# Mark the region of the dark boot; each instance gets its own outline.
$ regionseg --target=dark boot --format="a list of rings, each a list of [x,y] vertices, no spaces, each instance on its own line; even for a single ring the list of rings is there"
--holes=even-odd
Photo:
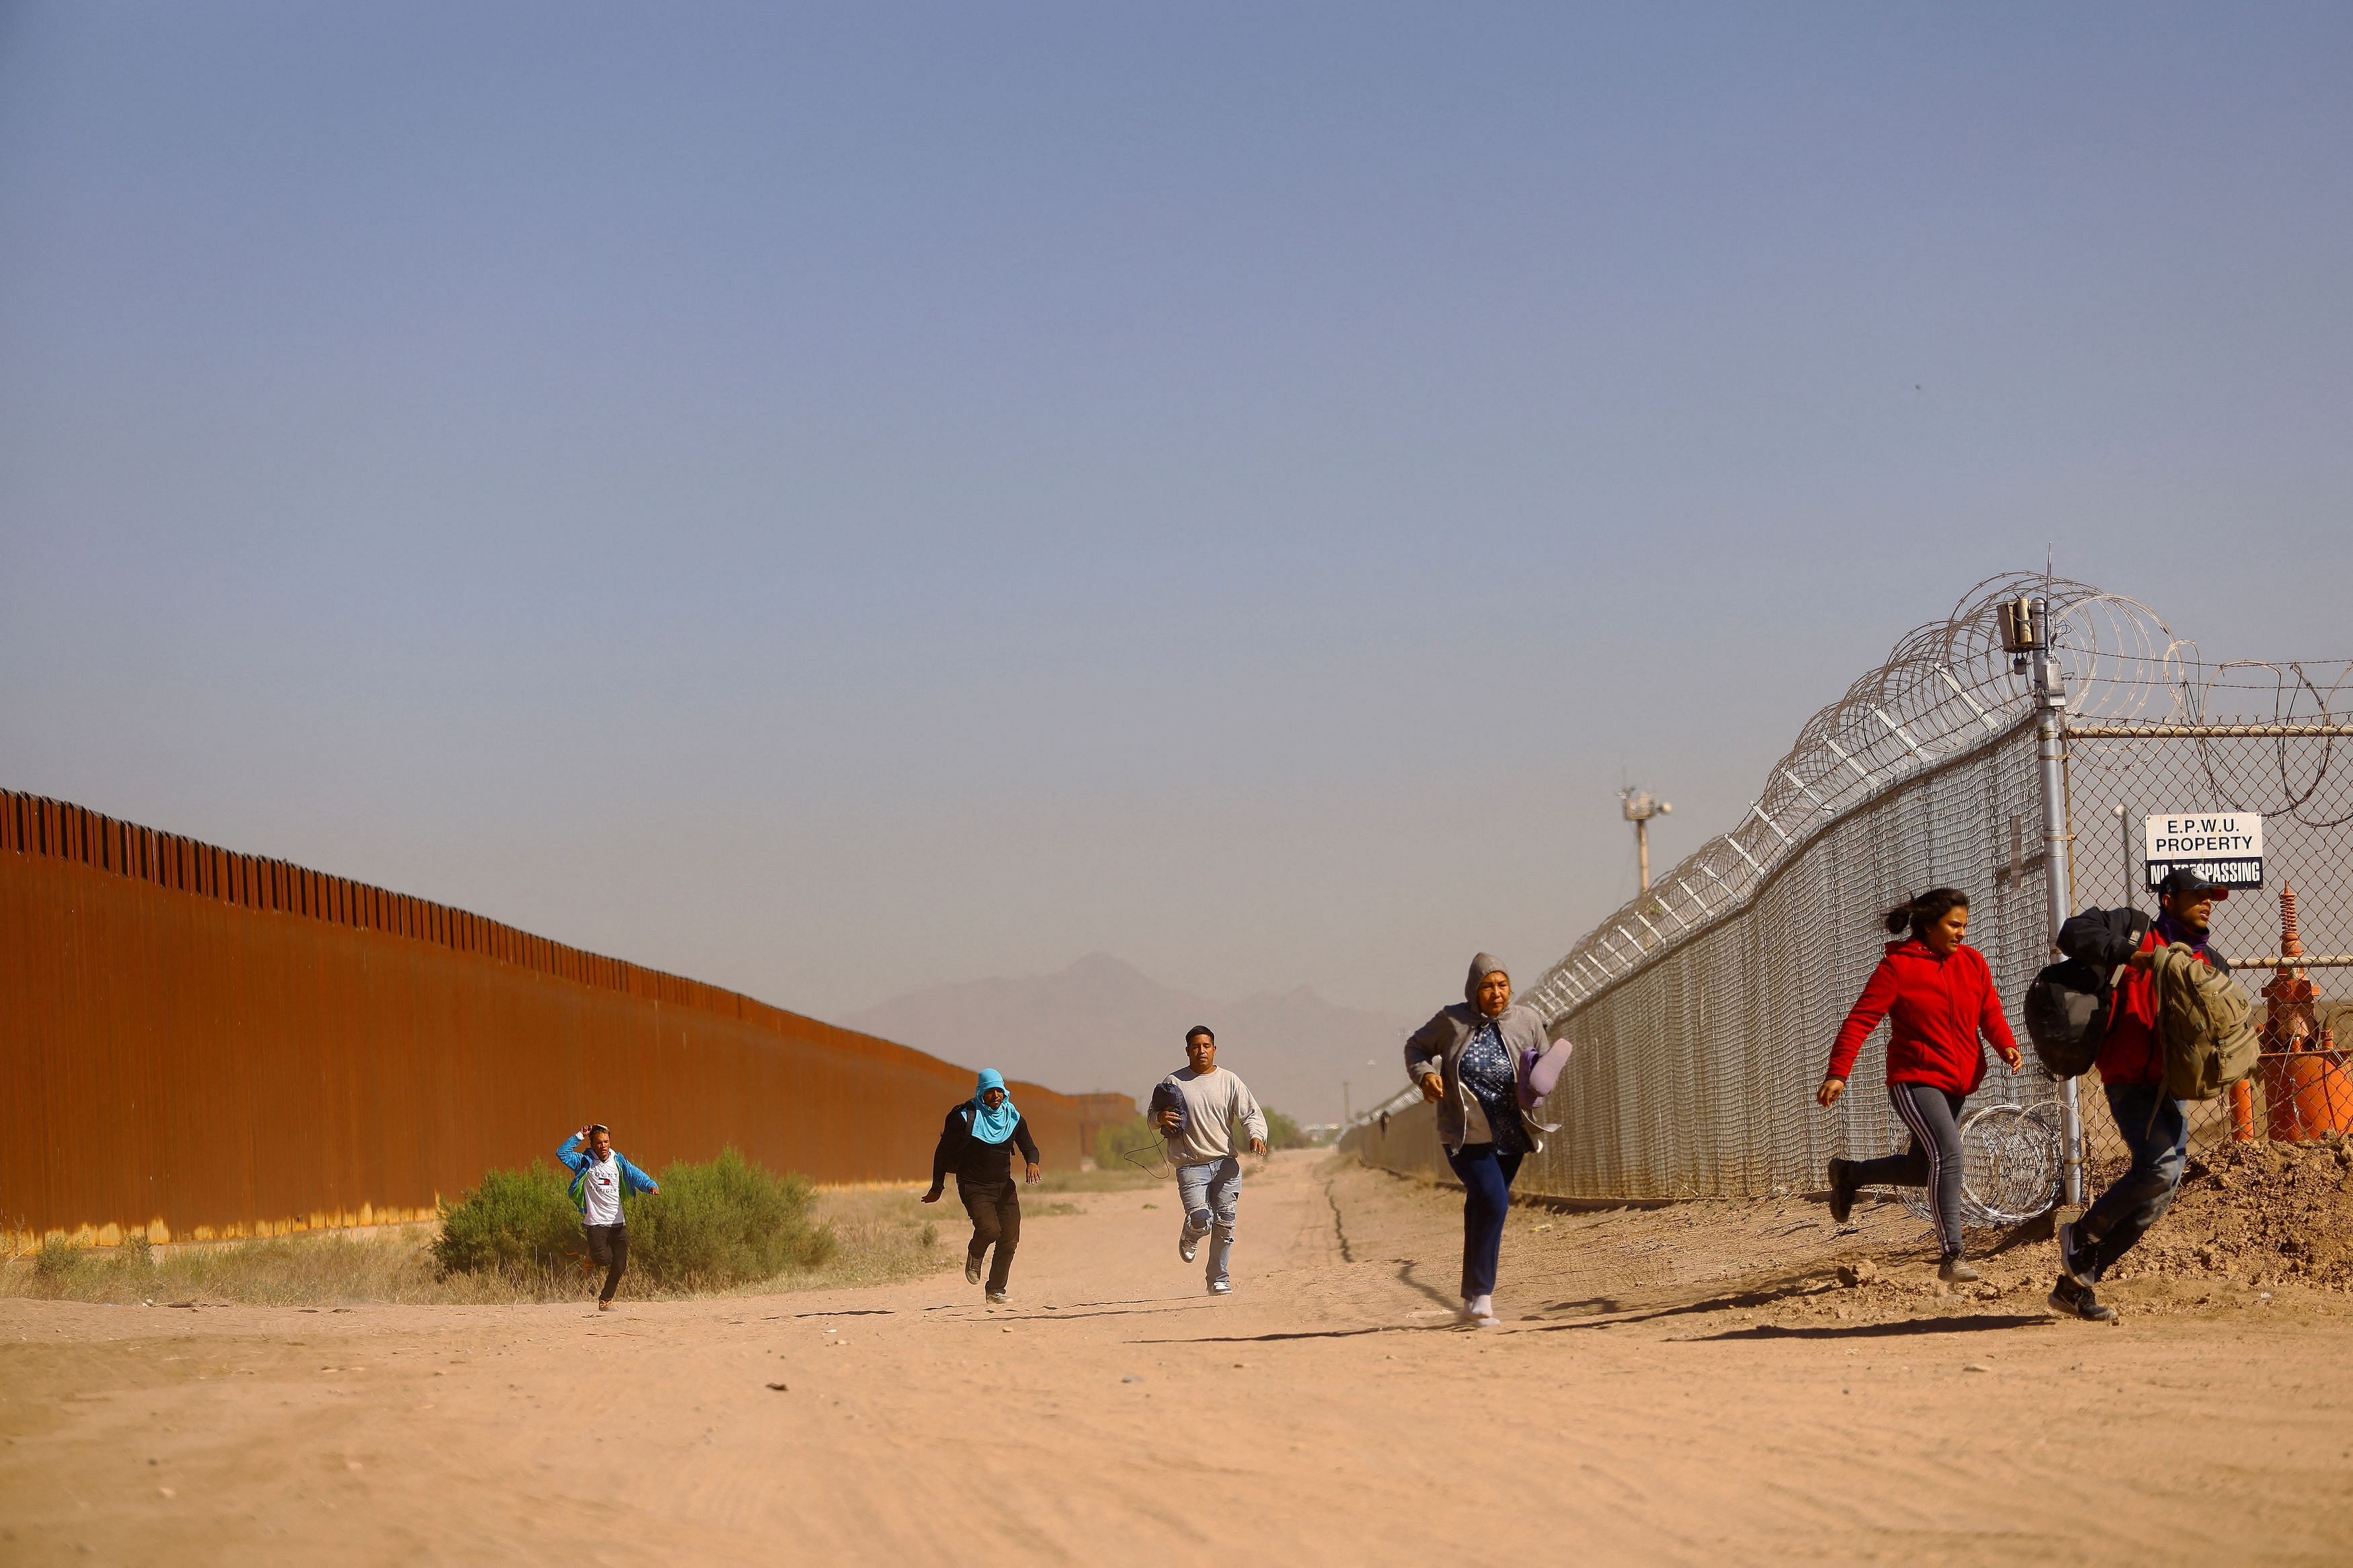
[[[1853,1162],[1841,1158],[1831,1158],[1827,1164],[1831,1188],[1829,1201],[1830,1213],[1834,1224],[1843,1226],[1849,1222],[1858,1188],[1853,1173]]]

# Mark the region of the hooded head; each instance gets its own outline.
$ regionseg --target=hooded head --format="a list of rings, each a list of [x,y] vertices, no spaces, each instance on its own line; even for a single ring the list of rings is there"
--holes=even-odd
[[[993,1144],[1002,1143],[1012,1135],[1015,1127],[1021,1118],[1012,1100],[1002,1076],[996,1068],[984,1068],[978,1073],[976,1088],[970,1102],[972,1136],[984,1142]],[[987,1095],[992,1090],[997,1091],[1001,1098],[994,1108],[987,1103]]]
[[[1476,1007],[1479,986],[1487,974],[1496,973],[1508,973],[1507,967],[1500,959],[1490,953],[1482,952],[1475,955],[1471,963],[1464,989],[1465,1001]]]

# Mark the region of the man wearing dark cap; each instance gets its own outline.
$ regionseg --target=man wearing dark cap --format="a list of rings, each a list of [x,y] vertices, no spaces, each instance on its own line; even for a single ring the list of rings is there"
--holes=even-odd
[[[2164,1092],[2165,1061],[2156,976],[2149,969],[2135,965],[2116,984],[2107,1035],[2096,1063],[2110,1111],[2131,1155],[2128,1168],[2077,1220],[2057,1227],[2062,1270],[2049,1300],[2052,1310],[2092,1321],[2113,1321],[2116,1311],[2098,1301],[2094,1289],[2100,1279],[2167,1212],[2183,1173],[2188,1140],[2186,1107]],[[2138,947],[2140,953],[2175,943],[2187,945],[2210,965],[2228,973],[2228,963],[2208,947],[2212,904],[2229,892],[2189,868],[2176,868],[2158,883],[2161,911]]]

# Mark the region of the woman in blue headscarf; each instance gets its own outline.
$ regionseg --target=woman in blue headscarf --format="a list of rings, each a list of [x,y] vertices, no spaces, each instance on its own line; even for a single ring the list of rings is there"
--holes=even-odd
[[[939,1201],[947,1172],[955,1171],[961,1198],[974,1224],[965,1268],[967,1284],[980,1284],[983,1259],[992,1244],[997,1251],[987,1286],[987,1300],[993,1305],[1006,1302],[1011,1262],[1019,1240],[1020,1209],[1010,1164],[1012,1149],[1018,1148],[1026,1161],[1026,1180],[1034,1184],[1039,1178],[1039,1151],[997,1069],[981,1069],[974,1096],[949,1110],[934,1156],[932,1185],[921,1200],[926,1204]]]

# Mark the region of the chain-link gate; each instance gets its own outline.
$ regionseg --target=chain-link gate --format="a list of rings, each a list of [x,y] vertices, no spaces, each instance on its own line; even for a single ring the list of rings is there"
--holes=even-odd
[[[1883,1051],[1867,1045],[1839,1108],[1824,1112],[1810,1099],[1837,1027],[1883,951],[1880,912],[1926,887],[1951,883],[1972,895],[1971,942],[1984,953],[2012,1018],[2063,911],[2126,900],[2153,909],[2137,858],[2142,816],[2163,812],[2259,812],[2266,818],[2265,889],[2217,904],[2215,937],[2253,993],[2273,978],[2248,963],[2279,954],[2277,889],[2292,882],[2300,897],[2306,946],[2325,960],[2353,947],[2353,884],[2343,873],[2353,816],[2353,731],[2338,716],[2353,694],[2353,663],[2205,666],[2146,607],[2075,583],[2021,574],[1979,584],[1944,623],[1921,629],[1808,724],[1742,822],[1671,869],[1521,991],[1577,1049],[1548,1108],[1565,1125],[1520,1175],[1521,1190],[1569,1198],[1751,1196],[1818,1187],[1831,1154],[1866,1158],[1901,1147],[1905,1136],[1883,1093]],[[2046,1211],[2064,1194],[2071,1101],[2080,1101],[2084,1174],[2096,1190],[2124,1154],[2095,1079],[2054,1085],[2029,1054],[2020,1076],[1995,1066],[1964,1112],[1968,1223],[2010,1224]],[[2251,1095],[2196,1108],[2194,1138],[2283,1136],[2318,1126],[2347,1081],[2327,1031],[2338,1005],[2321,983],[2311,1026],[2263,1067]],[[1401,1169],[1431,1166],[1429,1110],[1400,1096],[1348,1134],[1366,1160]],[[2039,601],[2043,647],[2018,657],[2003,646],[2001,607],[2024,596]],[[2348,976],[2338,993],[2353,1003],[2353,973],[2308,960],[2313,974]]]

